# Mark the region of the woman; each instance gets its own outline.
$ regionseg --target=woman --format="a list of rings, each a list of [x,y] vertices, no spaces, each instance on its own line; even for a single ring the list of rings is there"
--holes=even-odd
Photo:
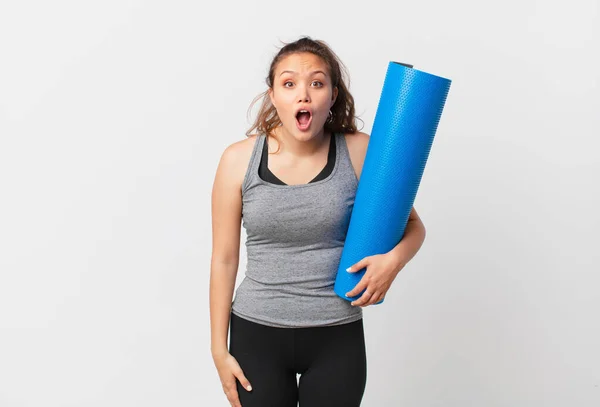
[[[365,389],[367,367],[362,308],[378,302],[383,298],[397,274],[418,251],[425,237],[424,226],[413,207],[403,240],[390,252],[366,257],[352,267],[350,272],[367,268],[364,277],[347,295],[352,297],[364,292],[360,298],[352,303],[335,295],[333,288],[369,137],[356,129],[353,99],[342,76],[342,63],[325,42],[305,37],[282,47],[271,63],[267,79],[268,90],[262,94],[263,103],[255,124],[247,133],[248,138],[228,146],[223,153],[216,174],[212,194],[213,245],[210,285],[211,352],[226,395],[232,406],[252,407],[256,406],[301,407],[359,407]],[[232,303],[238,266],[241,221],[247,232],[247,271]],[[250,134],[256,128],[259,134]]]

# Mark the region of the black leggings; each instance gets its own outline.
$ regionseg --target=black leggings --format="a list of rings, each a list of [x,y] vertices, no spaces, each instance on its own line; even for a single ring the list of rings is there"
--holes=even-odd
[[[231,313],[229,353],[235,357],[252,387],[252,391],[245,390],[237,379],[237,389],[242,407],[297,407],[299,401],[301,407],[351,407],[360,406],[366,384],[366,374],[367,370],[365,341],[362,319],[354,322],[335,326],[296,328],[282,328],[266,326],[249,321]],[[298,383],[296,373],[301,375]]]

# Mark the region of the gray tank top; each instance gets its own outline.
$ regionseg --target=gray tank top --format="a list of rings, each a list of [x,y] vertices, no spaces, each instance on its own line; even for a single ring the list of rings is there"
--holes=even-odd
[[[349,323],[362,319],[362,307],[355,307],[335,294],[333,289],[354,203],[358,181],[351,163],[344,134],[334,133],[336,144],[335,164],[330,174],[324,179],[306,184],[292,185],[281,185],[268,182],[259,177],[259,166],[262,149],[267,137],[262,133],[257,136],[242,186],[242,224],[246,231],[247,265],[244,279],[237,289],[231,311],[235,315],[263,325],[286,328],[328,326]]]

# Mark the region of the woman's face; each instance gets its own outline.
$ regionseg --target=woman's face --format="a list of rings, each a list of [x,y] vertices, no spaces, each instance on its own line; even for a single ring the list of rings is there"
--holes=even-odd
[[[291,136],[302,140],[309,139],[323,131],[324,124],[328,118],[329,111],[335,102],[339,90],[332,87],[331,78],[326,65],[319,57],[311,53],[298,53],[289,55],[279,62],[274,72],[273,86],[268,92],[272,102],[285,129]],[[307,110],[309,113],[298,113],[302,110]]]

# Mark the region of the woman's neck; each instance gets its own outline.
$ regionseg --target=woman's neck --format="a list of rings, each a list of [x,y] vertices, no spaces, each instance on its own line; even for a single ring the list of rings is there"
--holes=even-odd
[[[282,125],[272,130],[278,143],[280,144],[279,148],[280,152],[286,151],[286,153],[298,158],[308,157],[312,157],[324,148],[328,149],[329,141],[329,132],[325,132],[324,127],[320,132],[305,140],[300,140],[288,133]]]

